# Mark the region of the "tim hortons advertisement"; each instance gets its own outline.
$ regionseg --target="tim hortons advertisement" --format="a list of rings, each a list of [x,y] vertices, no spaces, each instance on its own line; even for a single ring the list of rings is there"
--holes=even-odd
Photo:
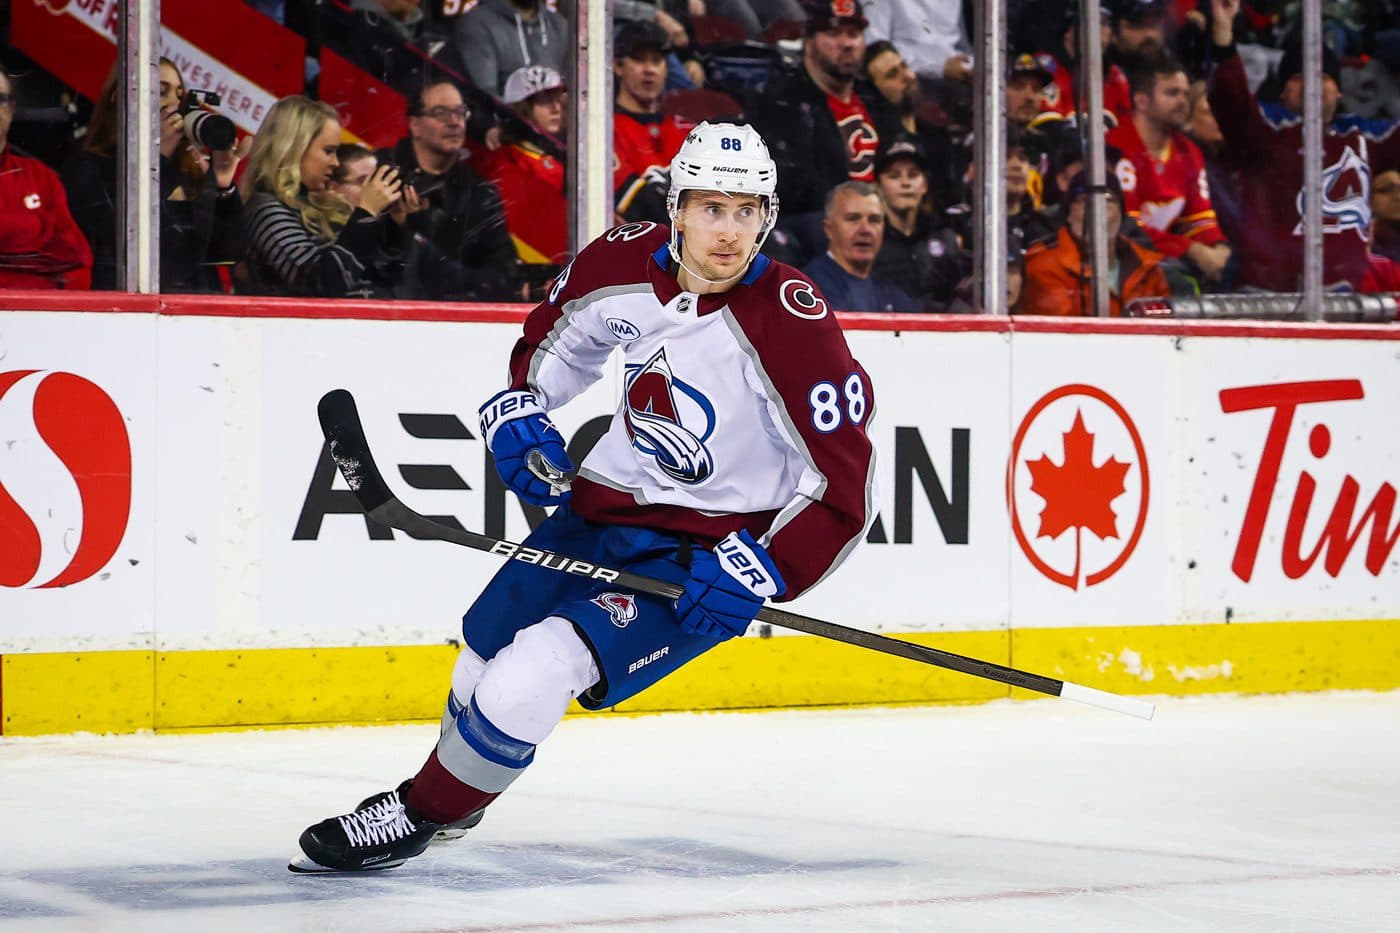
[[[155,491],[154,376],[156,363],[153,316],[31,314],[0,314],[0,645],[5,650],[71,650],[150,647],[155,621],[153,601],[156,561],[154,534]]]
[[[1215,620],[1359,618],[1400,618],[1400,516],[1395,488],[1400,484],[1400,437],[1395,430],[1395,400],[1400,389],[1395,342],[1330,342],[1324,347],[1299,341],[1251,341],[1247,348],[1221,341],[1195,341],[1190,348],[1197,388],[1189,398],[1188,417],[1198,425],[1198,439],[1183,477],[1183,499],[1200,505],[1182,515],[1195,547],[1183,576],[1187,616]]]

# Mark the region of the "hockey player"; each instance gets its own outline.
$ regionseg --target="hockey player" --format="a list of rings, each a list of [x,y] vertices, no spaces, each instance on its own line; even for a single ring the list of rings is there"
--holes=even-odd
[[[667,209],[672,226],[638,222],[614,228],[583,250],[529,317],[509,363],[509,387],[481,406],[481,429],[504,481],[526,502],[559,506],[527,540],[527,545],[682,584],[685,592],[676,602],[513,561],[500,571],[463,618],[465,646],[454,669],[440,741],[413,778],[303,832],[293,872],[357,871],[393,867],[423,852],[434,836],[460,835],[521,774],[574,698],[589,709],[607,708],[638,693],[729,637],[742,635],[767,598],[789,599],[806,592],[840,564],[873,521],[873,451],[865,430],[875,409],[871,386],[821,293],[799,272],[758,253],[777,216],[776,169],[762,138],[751,127],[703,123],[690,132],[671,165]],[[586,459],[569,491],[559,478],[573,470],[562,438],[547,416],[598,379],[615,347],[625,356],[625,389],[610,428]]]

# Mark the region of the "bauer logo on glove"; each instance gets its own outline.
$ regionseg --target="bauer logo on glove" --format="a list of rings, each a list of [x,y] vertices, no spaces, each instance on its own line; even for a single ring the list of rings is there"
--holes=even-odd
[[[688,581],[676,603],[677,621],[685,632],[721,639],[742,635],[762,607],[765,598],[783,595],[786,586],[772,558],[745,530],[727,535],[713,550],[694,553]]]
[[[506,390],[489,399],[480,409],[480,426],[503,482],[524,501],[537,505],[555,505],[570,499],[569,478],[575,469],[566,451],[563,437],[551,422],[533,394],[522,390]]]
[[[731,534],[716,545],[715,551],[725,572],[747,587],[756,596],[766,598],[779,595],[780,589],[774,574],[769,574],[764,568],[764,564],[755,552],[756,544],[752,546],[737,534]]]

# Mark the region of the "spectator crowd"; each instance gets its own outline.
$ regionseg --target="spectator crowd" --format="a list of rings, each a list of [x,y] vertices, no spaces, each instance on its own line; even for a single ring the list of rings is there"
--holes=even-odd
[[[565,0],[246,0],[251,7],[306,36],[305,93],[276,100],[251,136],[222,131],[215,102],[190,93],[175,61],[160,62],[161,288],[168,291],[472,301],[536,301],[569,260],[565,179],[571,1]],[[691,127],[707,117],[750,122],[764,137],[778,166],[779,218],[763,252],[804,269],[839,310],[952,312],[973,310],[972,209],[977,176],[971,127],[974,71],[971,5],[959,0],[620,0],[614,4],[613,208],[616,220],[665,222],[668,165]],[[1013,313],[1069,315],[1092,313],[1086,226],[1089,198],[1103,198],[1113,315],[1138,298],[1302,289],[1302,60],[1298,4],[1272,0],[1101,0],[1104,127],[1086,127],[1079,70],[1079,4],[1050,0],[1009,0],[1005,173],[1009,307]],[[96,100],[83,100],[6,42],[7,24],[0,21],[0,288],[114,289],[125,235],[117,217],[119,123],[115,64]],[[1400,96],[1369,91],[1400,80],[1400,0],[1326,3],[1322,54],[1324,278],[1328,290],[1392,291],[1400,285]],[[407,103],[403,138],[377,149],[354,141],[334,104],[317,98],[318,54],[333,52],[402,94]],[[1102,188],[1087,183],[1085,139],[1101,132],[1110,175]],[[70,117],[53,132],[55,100]]]

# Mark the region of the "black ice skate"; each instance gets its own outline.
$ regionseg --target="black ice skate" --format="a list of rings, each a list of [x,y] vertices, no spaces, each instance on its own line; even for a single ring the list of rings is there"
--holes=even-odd
[[[459,820],[442,825],[431,839],[434,844],[453,841],[460,838],[481,822],[484,815],[484,808]],[[401,783],[394,792],[383,792],[364,799],[355,809],[362,810],[378,803],[393,793],[397,793],[401,799],[406,799],[412,778]]]
[[[399,789],[374,796],[350,814],[329,818],[306,829],[299,838],[300,851],[289,863],[288,870],[299,873],[352,872],[393,868],[424,851],[441,825],[415,816],[409,812],[404,803],[405,782]]]

